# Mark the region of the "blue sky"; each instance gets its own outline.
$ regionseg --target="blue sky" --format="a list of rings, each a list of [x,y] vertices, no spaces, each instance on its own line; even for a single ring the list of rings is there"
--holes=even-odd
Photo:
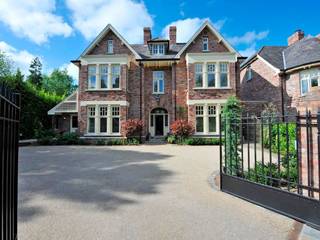
[[[69,73],[76,78],[78,69],[70,63],[71,59],[76,59],[103,27],[110,22],[131,43],[138,43],[142,41],[142,27],[147,26],[152,27],[152,36],[165,36],[169,25],[177,25],[177,35],[178,41],[187,41],[205,19],[210,19],[226,39],[241,53],[246,56],[251,54],[264,45],[286,45],[287,37],[297,29],[302,29],[308,35],[316,35],[320,33],[319,20],[315,10],[320,8],[320,1],[316,0],[270,0],[266,1],[248,0],[237,1],[233,0],[147,0],[143,1],[133,0],[8,0],[0,0],[0,50],[6,52],[23,72],[27,73],[28,65],[33,57],[39,56],[44,64],[44,72],[48,73],[55,68],[67,68]]]

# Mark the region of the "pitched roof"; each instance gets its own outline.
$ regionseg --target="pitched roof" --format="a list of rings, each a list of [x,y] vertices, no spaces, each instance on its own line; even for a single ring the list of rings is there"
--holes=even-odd
[[[312,63],[320,62],[320,41],[318,38],[310,37],[301,40],[289,46],[265,46],[261,48],[258,52],[249,57],[246,61],[241,64],[241,68],[245,67],[256,58],[259,56],[276,68],[280,70],[286,70],[301,66]]]
[[[128,48],[134,54],[137,59],[140,59],[140,57],[139,55],[132,47],[116,30],[111,24],[108,24],[99,34],[90,44],[83,52],[80,56],[79,58],[85,55],[90,52],[103,37],[110,31],[112,31]]]
[[[75,113],[78,111],[77,104],[77,91],[75,91],[65,99],[50,110],[48,111],[48,115],[52,115],[64,113]]]
[[[305,38],[288,47],[283,51],[284,55],[284,59],[285,69],[289,69],[307,64],[316,62],[320,61],[320,39],[316,38]]]
[[[194,34],[190,39],[183,47],[179,52],[178,51],[177,57],[180,58],[180,56],[187,48],[196,38],[202,31],[205,27],[208,27],[211,32],[215,34],[222,43],[226,46],[229,51],[234,52],[240,57],[241,55],[230,45],[226,39],[222,37],[222,36],[215,28],[212,23],[208,20],[206,20],[201,26]]]
[[[166,55],[152,55],[149,50],[147,45],[141,44],[133,44],[131,45],[136,52],[140,55],[141,59],[145,60],[152,59],[158,60],[159,59],[175,59],[177,54],[180,50],[185,44],[186,43],[179,43],[171,45]]]

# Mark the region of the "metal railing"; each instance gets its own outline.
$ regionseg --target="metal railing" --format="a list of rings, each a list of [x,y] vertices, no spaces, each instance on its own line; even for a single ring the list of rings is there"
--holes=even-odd
[[[223,143],[220,146],[220,164],[221,186],[222,191],[228,192],[287,215],[312,224],[318,227],[320,226],[320,217],[314,220],[306,214],[309,210],[320,215],[320,190],[319,192],[320,181],[320,113],[312,115],[308,110],[304,115],[298,114],[294,116],[264,116],[260,117],[250,116],[243,116],[231,119],[225,119],[220,115],[220,137]],[[282,198],[284,202],[288,201],[288,206],[279,206],[279,202]],[[306,209],[292,207],[307,203]],[[265,195],[264,199],[259,198],[263,195]]]
[[[17,205],[18,171],[18,150],[19,132],[20,110],[20,95],[8,89],[2,84],[0,87],[0,164],[1,168],[0,173],[1,192],[0,201],[0,209],[1,213],[0,222],[0,240],[13,240],[17,239]]]

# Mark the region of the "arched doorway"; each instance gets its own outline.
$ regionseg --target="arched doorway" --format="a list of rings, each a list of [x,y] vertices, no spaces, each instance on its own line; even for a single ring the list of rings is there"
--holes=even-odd
[[[166,135],[169,131],[169,121],[168,112],[166,109],[162,108],[154,108],[150,113],[149,125],[149,129],[151,136],[162,136]]]

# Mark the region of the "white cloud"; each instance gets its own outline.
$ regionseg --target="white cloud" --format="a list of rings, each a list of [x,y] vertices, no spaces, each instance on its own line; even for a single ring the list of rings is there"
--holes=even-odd
[[[179,20],[172,22],[166,26],[165,27],[162,31],[162,36],[168,38],[169,36],[169,27],[172,26],[176,26],[177,28],[177,42],[187,42],[196,31],[203,23],[205,20],[209,20],[209,18],[202,18],[204,19],[196,18],[186,18],[188,19]],[[223,19],[213,23],[214,27],[218,30],[220,30],[223,26],[227,19]]]
[[[244,50],[240,50],[239,52],[242,56],[249,57],[254,54],[255,54],[257,50],[256,49],[256,45],[255,43],[245,49]]]
[[[49,37],[61,35],[66,37],[70,36],[72,32],[72,28],[64,21],[62,17],[54,14],[55,8],[55,0],[0,0],[0,21],[9,27],[17,36],[21,37],[25,37],[38,44],[41,44],[47,42]]]
[[[31,62],[36,56],[25,50],[19,50],[10,45],[3,41],[0,41],[0,51],[5,52],[5,53],[14,63],[14,67],[16,68],[20,68],[21,72],[25,75],[29,75],[29,71],[28,70]]]
[[[74,79],[76,84],[78,84],[79,74],[79,68],[72,63],[65,63],[67,64],[63,64],[60,68],[62,70],[66,69],[68,74],[69,75]]]
[[[267,37],[269,33],[269,32],[267,29],[266,31],[262,31],[257,33],[254,31],[247,32],[243,35],[241,36],[237,36],[229,38],[228,39],[229,42],[234,45],[245,44],[249,45],[254,43],[259,40],[261,40]]]
[[[153,20],[146,7],[143,2],[138,2],[131,0],[111,0],[107,1],[103,0],[66,0],[67,6],[72,11],[72,18],[74,23],[74,27],[88,40],[94,38],[107,24],[111,24],[131,43],[139,43],[143,41],[143,33],[142,28],[146,26],[151,27],[153,26]]]

